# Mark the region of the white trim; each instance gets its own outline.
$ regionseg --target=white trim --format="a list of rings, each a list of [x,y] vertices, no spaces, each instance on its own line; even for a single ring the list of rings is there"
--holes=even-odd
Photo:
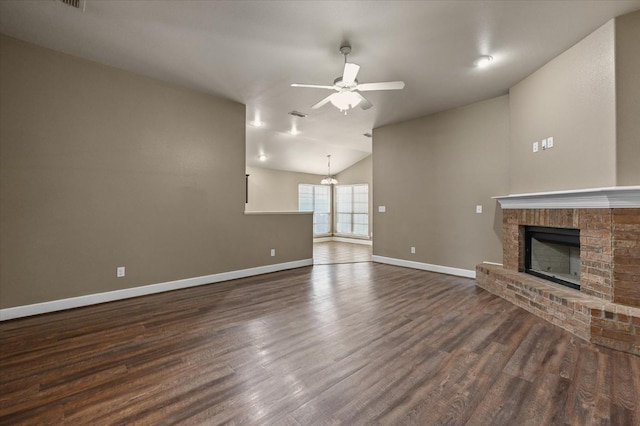
[[[499,263],[487,261],[484,261],[481,263],[485,264],[497,266],[503,266],[503,263]]]
[[[333,238],[331,237],[316,237],[318,238],[313,238],[313,242],[315,243],[324,242],[329,242],[333,241]]]
[[[313,243],[324,242],[340,242],[356,244],[367,245],[372,246],[373,243],[372,240],[354,238],[338,237],[319,237],[313,239]]]
[[[375,255],[372,255],[372,261],[374,262],[383,263],[398,266],[411,268],[452,275],[476,279],[476,274],[475,270],[469,270],[457,268],[431,264],[412,261]]]
[[[566,191],[543,192],[539,193],[516,194],[505,196],[497,196],[492,198],[498,200],[503,209],[540,209],[547,208],[551,209],[568,208],[640,208],[640,186],[621,186],[617,187],[598,188]]]
[[[354,238],[340,237],[332,237],[332,241],[356,244],[367,245],[372,245],[372,240]]]
[[[246,211],[245,210],[244,215],[312,215],[314,211]]]
[[[168,291],[209,284],[257,275],[313,265],[313,258],[263,266],[191,278],[112,291],[75,297],[15,307],[0,309],[0,321],[58,311],[135,297]]]

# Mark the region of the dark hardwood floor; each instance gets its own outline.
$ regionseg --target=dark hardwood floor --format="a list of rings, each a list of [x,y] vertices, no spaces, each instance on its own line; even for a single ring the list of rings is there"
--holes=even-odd
[[[321,265],[0,323],[0,424],[211,424],[294,425],[332,424],[431,425],[636,425],[640,424],[640,357],[593,346],[476,287],[473,280],[368,262],[347,264]]]

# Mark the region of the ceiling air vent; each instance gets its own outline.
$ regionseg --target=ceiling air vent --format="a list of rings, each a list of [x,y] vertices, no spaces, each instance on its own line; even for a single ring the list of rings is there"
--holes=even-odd
[[[368,138],[372,138],[372,134],[370,133],[364,133],[363,135]]]
[[[287,114],[301,118],[306,118],[308,115],[295,110],[290,112]]]
[[[67,5],[81,10],[84,11],[85,3],[86,0],[58,0],[58,1]]]

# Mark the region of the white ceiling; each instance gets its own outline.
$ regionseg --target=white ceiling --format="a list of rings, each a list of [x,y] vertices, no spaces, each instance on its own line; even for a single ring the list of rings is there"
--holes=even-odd
[[[614,17],[640,8],[640,0],[626,1],[326,1],[109,1],[87,0],[84,13],[54,0],[0,0],[0,32],[43,46],[241,102],[247,105],[247,165],[320,174],[326,173],[326,154],[332,154],[332,173],[343,170],[371,153],[371,139],[362,136],[374,128],[452,108],[507,93],[510,87]],[[362,66],[358,78],[361,83],[404,79],[406,86],[402,91],[366,92],[374,107],[366,111],[357,108],[345,116],[329,104],[315,111],[309,107],[332,92],[288,86],[293,82],[329,85],[342,73],[343,59],[338,48],[347,41],[354,49],[348,59]],[[474,68],[474,59],[485,54],[495,57],[491,67],[483,69]],[[301,120],[286,114],[294,109],[310,115]],[[258,128],[248,124],[258,116],[265,126]],[[289,133],[293,122],[301,133],[295,136]],[[267,162],[258,162],[260,152],[268,156]]]

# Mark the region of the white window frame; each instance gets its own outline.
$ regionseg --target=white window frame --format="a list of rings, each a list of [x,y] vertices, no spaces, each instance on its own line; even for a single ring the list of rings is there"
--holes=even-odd
[[[334,235],[351,238],[370,239],[370,217],[371,219],[369,201],[369,184],[363,184],[336,185],[334,189]],[[366,188],[366,212],[358,211],[355,207],[356,203],[355,198],[353,195],[355,188],[362,188]],[[340,188],[352,187],[349,211],[341,211],[341,202],[339,194]],[[354,233],[354,219],[355,215],[366,215],[366,234]],[[342,215],[349,215],[350,219],[349,224],[350,232],[344,232],[344,229],[340,230],[340,225],[339,221]]]
[[[298,184],[298,211],[313,211],[313,234],[315,237],[324,236],[332,236],[332,211],[331,207],[333,199],[333,195],[330,187],[326,185],[304,184]],[[313,205],[312,210],[303,210],[301,207],[301,200],[300,196],[302,187],[312,188],[312,203]],[[328,211],[324,212],[320,212],[316,211],[316,206],[318,203],[318,197],[315,195],[320,192],[327,192],[328,198],[327,207],[328,205]],[[327,232],[316,233],[316,228],[318,225],[321,216],[326,216]]]

